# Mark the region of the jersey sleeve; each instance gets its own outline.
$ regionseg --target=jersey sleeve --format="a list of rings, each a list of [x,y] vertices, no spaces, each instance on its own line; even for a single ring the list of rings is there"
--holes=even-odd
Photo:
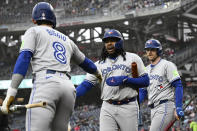
[[[139,76],[143,76],[143,75],[147,74],[147,72],[143,62],[141,58],[137,55],[136,54],[135,62],[137,63],[137,67]]]
[[[73,51],[73,56],[72,57],[73,61],[77,64],[80,64],[84,61],[85,57],[85,56],[79,49],[75,43],[71,40],[70,41]]]
[[[32,28],[31,28],[27,30],[24,35],[22,39],[22,43],[20,48],[20,52],[25,51],[29,51],[33,53],[34,53],[36,45],[36,33],[34,29]]]
[[[171,62],[168,62],[166,66],[167,70],[166,68],[166,76],[169,82],[171,83],[176,80],[181,78],[180,77],[180,76],[178,72],[177,68],[175,64]]]

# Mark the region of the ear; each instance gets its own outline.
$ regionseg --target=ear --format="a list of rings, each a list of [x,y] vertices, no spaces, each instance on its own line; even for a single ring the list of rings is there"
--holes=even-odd
[[[35,24],[37,24],[36,20],[32,19],[32,22]]]

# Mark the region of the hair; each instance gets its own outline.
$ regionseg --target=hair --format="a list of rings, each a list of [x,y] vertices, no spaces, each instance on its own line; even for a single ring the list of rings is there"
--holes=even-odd
[[[125,58],[126,52],[123,50],[125,49],[120,48],[122,49],[115,49],[115,53],[111,55],[113,56],[118,56],[120,54],[123,58],[124,62],[126,60],[126,56]],[[101,55],[99,61],[99,63],[102,61],[106,62],[105,61],[108,56],[110,56],[110,55],[107,51],[105,47],[105,45],[102,50]]]
[[[53,23],[51,21],[45,20],[38,20],[36,21],[37,25],[43,25],[41,24],[52,25],[53,27]]]

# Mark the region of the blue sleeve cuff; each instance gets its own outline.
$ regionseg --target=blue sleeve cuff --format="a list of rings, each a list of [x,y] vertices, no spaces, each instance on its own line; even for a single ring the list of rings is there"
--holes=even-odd
[[[183,108],[182,107],[183,95],[183,87],[180,79],[177,80],[171,83],[172,86],[175,87],[175,100],[176,108],[179,107]]]
[[[76,96],[79,97],[85,95],[94,85],[91,83],[87,81],[83,81],[76,89]]]
[[[147,74],[140,77],[136,78],[128,78],[125,82],[125,84],[133,85],[139,88],[141,87],[145,87],[149,86],[150,81],[149,83],[149,78]]]
[[[83,69],[83,70],[91,74],[93,74],[97,71],[97,67],[96,66],[90,59],[86,58],[85,59],[81,64],[78,65]]]
[[[28,69],[29,64],[32,56],[33,56],[33,53],[29,51],[22,51],[19,55],[16,62],[14,69],[13,74],[20,74],[24,76],[25,76]]]

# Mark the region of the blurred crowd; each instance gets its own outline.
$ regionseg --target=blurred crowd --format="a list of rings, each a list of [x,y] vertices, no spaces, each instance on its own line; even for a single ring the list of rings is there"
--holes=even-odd
[[[99,131],[99,121],[100,107],[97,105],[85,105],[81,106],[78,106],[76,107],[74,112],[70,120],[71,130],[72,131],[80,131],[84,130],[85,131],[85,130],[92,131]]]
[[[104,8],[108,8],[110,4],[110,0],[57,0],[56,7],[54,8],[59,9],[63,9],[65,14],[64,16],[67,18],[72,17],[87,16],[92,15],[96,15],[96,13],[102,12],[103,7]]]
[[[12,71],[13,71],[15,62],[18,55],[19,46],[6,47],[1,44],[0,45],[0,54],[1,56],[1,52],[3,57],[0,57],[0,80],[7,80],[11,79]],[[169,43],[165,41],[160,40],[162,44],[163,48],[163,58],[171,61],[175,60],[177,55],[181,54],[185,51],[186,47],[187,49],[194,48],[195,45],[196,47],[195,41],[196,40],[192,39],[190,40],[189,40],[184,43],[177,44],[173,43]],[[89,46],[82,48],[79,45],[80,50],[89,58],[93,61],[95,62],[95,61],[99,60],[100,55],[102,47],[93,47],[89,48]],[[78,66],[73,63],[71,65],[71,73],[70,71],[71,76],[78,75],[84,75],[87,73],[84,71]],[[135,52],[133,53],[137,53],[142,59],[145,65],[149,64],[145,55],[144,49],[140,49],[143,50],[139,52]],[[30,79],[31,77],[32,79],[32,70],[30,65],[26,75],[26,78]]]
[[[57,17],[65,18],[69,18],[85,16],[98,15],[107,15],[111,12],[125,12],[133,10],[137,10],[139,9],[153,7],[158,6],[162,6],[167,7],[169,1],[170,2],[176,2],[180,0],[13,0],[15,1],[9,0],[2,0],[0,4],[0,24],[4,24],[21,23],[30,22],[31,20],[31,12],[34,5],[38,2],[43,1],[50,2],[55,9],[55,10]]]
[[[152,7],[159,6],[163,6],[165,9],[168,5],[168,2],[176,2],[180,0],[130,0],[129,5],[127,2],[124,6],[125,8],[123,9],[130,10],[139,10],[139,9]]]

